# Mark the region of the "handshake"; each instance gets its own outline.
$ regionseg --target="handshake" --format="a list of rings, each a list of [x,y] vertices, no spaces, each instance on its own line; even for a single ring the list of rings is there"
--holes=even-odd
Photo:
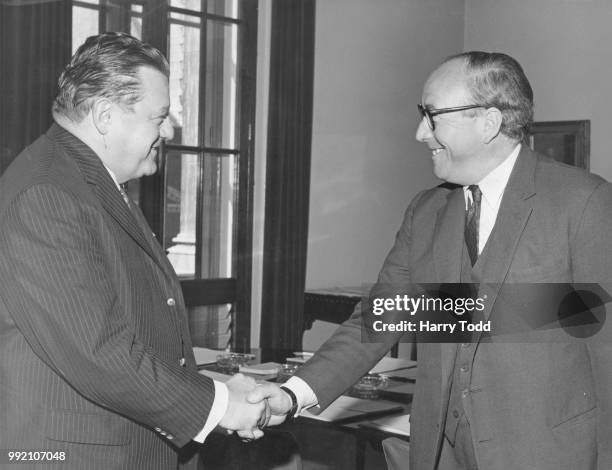
[[[245,442],[260,438],[264,435],[263,427],[277,425],[283,422],[291,409],[293,404],[291,397],[276,384],[268,383],[258,385],[254,379],[237,373],[226,383],[229,393],[229,400],[227,410],[218,425],[231,433],[236,432]]]

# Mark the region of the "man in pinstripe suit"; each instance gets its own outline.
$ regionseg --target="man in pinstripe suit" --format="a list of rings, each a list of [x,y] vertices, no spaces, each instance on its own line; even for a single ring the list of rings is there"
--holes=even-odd
[[[159,143],[173,134],[167,120],[169,104],[167,60],[157,50],[125,34],[107,33],[88,39],[77,52],[59,79],[59,93],[53,106],[54,126],[18,156],[0,180],[0,408],[0,449],[50,450],[66,451],[67,459],[60,468],[115,469],[168,469],[196,462],[183,456],[185,445],[203,441],[217,425],[248,439],[261,437],[258,421],[266,416],[264,403],[250,404],[244,399],[255,383],[239,375],[223,385],[197,373],[188,329],[186,312],[178,279],[138,207],[131,203],[120,185],[128,180],[155,173]]]

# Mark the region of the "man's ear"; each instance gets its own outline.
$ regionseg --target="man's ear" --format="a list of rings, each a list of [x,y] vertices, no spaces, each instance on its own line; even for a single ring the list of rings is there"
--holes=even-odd
[[[92,106],[91,111],[91,115],[93,123],[97,130],[101,135],[106,135],[108,132],[111,124],[112,118],[112,102],[105,98],[101,98],[95,100]]]
[[[501,112],[498,108],[492,107],[485,110],[485,117],[483,127],[483,139],[484,143],[489,143],[499,135],[501,128],[503,117]]]

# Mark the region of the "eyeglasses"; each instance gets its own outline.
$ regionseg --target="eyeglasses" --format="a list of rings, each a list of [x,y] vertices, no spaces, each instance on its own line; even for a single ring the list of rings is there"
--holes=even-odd
[[[432,131],[435,130],[435,123],[432,117],[442,114],[455,112],[477,108],[484,107],[481,105],[468,105],[456,107],[445,108],[435,109],[431,109],[427,108],[420,104],[416,104],[421,117],[425,119],[429,127]]]

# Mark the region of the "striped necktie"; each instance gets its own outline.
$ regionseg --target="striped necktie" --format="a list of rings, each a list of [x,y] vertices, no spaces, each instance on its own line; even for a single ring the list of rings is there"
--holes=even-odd
[[[468,188],[472,194],[472,199],[469,203],[466,213],[465,232],[465,239],[472,266],[475,264],[478,258],[478,244],[480,211],[481,203],[482,193],[478,185],[470,185]]]
[[[131,210],[131,208],[132,208],[130,199],[125,189],[124,185],[119,185],[119,190],[125,202]]]

